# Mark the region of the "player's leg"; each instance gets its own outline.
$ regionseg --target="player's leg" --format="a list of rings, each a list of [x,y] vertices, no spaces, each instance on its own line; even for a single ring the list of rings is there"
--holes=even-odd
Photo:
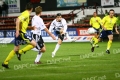
[[[28,43],[28,45],[22,49],[18,51],[20,52],[17,54],[18,61],[19,60],[21,60],[21,54],[30,50],[35,47],[36,47],[36,42],[34,40],[27,38],[27,37],[24,33],[20,33],[22,34],[20,35],[24,42],[24,43]]]
[[[110,48],[112,44],[113,36],[114,35],[108,35],[109,40],[107,44],[107,48],[106,53],[110,54]]]
[[[35,60],[35,64],[39,64],[40,62],[40,58],[41,60],[42,55],[46,50],[46,48],[43,40],[41,36],[39,38],[36,37],[39,35],[35,35],[37,36],[33,38],[35,39],[37,43],[36,49],[38,50],[38,53]],[[38,38],[39,40],[37,41]]]
[[[97,29],[95,29],[96,33],[95,31],[94,36],[92,39],[93,43],[92,41],[92,46],[91,51],[94,52],[94,49],[98,43],[98,34],[99,30]]]
[[[19,60],[21,60],[21,54],[26,52],[32,49],[36,46],[36,42],[33,40],[29,43],[28,44],[28,45],[22,49],[18,51],[20,52],[17,54],[18,61]]]
[[[8,64],[9,62],[16,53],[17,52],[19,51],[20,45],[22,43],[22,39],[21,39],[20,35],[17,37],[15,37],[15,42],[14,43],[15,47],[14,48],[9,54],[5,60],[2,65],[3,67],[8,68]]]
[[[17,50],[18,51],[19,50],[19,46],[15,46],[14,48],[15,49],[11,51],[7,57],[2,64],[3,67],[8,68],[9,68],[8,65],[9,62],[15,54]]]
[[[57,43],[55,48],[53,52],[52,51],[52,56],[53,58],[60,47],[60,45],[61,45],[64,38],[64,34],[62,33],[60,34],[58,34],[58,43]]]
[[[54,57],[56,53],[59,49],[61,44],[62,44],[62,41],[59,37],[58,42],[59,43],[57,43],[55,48],[53,52],[52,53],[52,57]]]
[[[35,64],[40,64],[41,63],[40,60],[42,56],[42,55],[46,50],[45,44],[44,43],[44,47],[40,49],[40,52],[39,50],[35,60]]]

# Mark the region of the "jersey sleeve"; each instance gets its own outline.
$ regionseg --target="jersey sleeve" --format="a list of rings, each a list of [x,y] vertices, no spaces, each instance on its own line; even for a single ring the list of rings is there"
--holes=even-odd
[[[50,23],[49,31],[52,32],[52,31],[55,26],[54,25],[54,21],[52,21],[51,25]]]
[[[22,14],[18,17],[20,20],[22,22],[30,16],[26,13],[27,14]]]

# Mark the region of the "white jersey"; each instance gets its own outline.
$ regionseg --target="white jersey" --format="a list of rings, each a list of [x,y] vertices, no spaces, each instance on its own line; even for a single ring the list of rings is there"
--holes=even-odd
[[[63,28],[65,33],[67,29],[67,23],[65,19],[63,17],[59,23],[56,19],[52,21],[51,25],[50,26],[49,30],[51,33],[54,28],[57,32],[58,30],[59,32],[60,28]]]
[[[46,27],[43,21],[43,19],[36,15],[32,18],[32,26],[34,26],[38,29],[30,31],[34,34],[42,35],[41,34],[41,30],[45,29]]]

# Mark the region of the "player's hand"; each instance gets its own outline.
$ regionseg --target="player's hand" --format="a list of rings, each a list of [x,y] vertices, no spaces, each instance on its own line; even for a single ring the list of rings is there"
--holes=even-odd
[[[51,36],[53,40],[56,40],[56,37],[52,34]]]
[[[16,32],[15,36],[18,37],[19,35],[19,31],[16,31]]]

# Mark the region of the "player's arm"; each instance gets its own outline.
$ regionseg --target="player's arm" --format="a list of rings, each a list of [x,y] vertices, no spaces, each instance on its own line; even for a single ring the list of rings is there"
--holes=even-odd
[[[53,22],[54,24],[54,20],[50,25],[49,30],[49,32],[52,32],[54,27]]]
[[[105,29],[104,25],[106,22],[106,17],[104,17],[101,21],[101,25],[104,30],[106,30],[106,27]]]
[[[16,37],[20,36],[19,35],[19,32],[22,26],[21,27],[21,22],[22,22],[27,18],[30,16],[26,14],[23,14],[19,16],[16,21]]]
[[[50,22],[49,22],[44,25],[47,26],[48,26],[52,23]]]
[[[118,35],[119,33],[116,23],[115,25],[115,30]]]
[[[54,39],[52,40],[56,40],[56,37],[46,28],[43,29]]]
[[[56,40],[56,37],[50,32],[53,30],[50,31],[47,29],[42,19],[41,21],[40,21],[42,25],[41,29],[43,29],[54,39],[52,40]]]
[[[16,20],[16,37],[20,36],[19,35],[20,27],[20,19],[18,17]]]
[[[91,18],[89,23],[90,25],[91,27],[92,25],[92,18]]]

